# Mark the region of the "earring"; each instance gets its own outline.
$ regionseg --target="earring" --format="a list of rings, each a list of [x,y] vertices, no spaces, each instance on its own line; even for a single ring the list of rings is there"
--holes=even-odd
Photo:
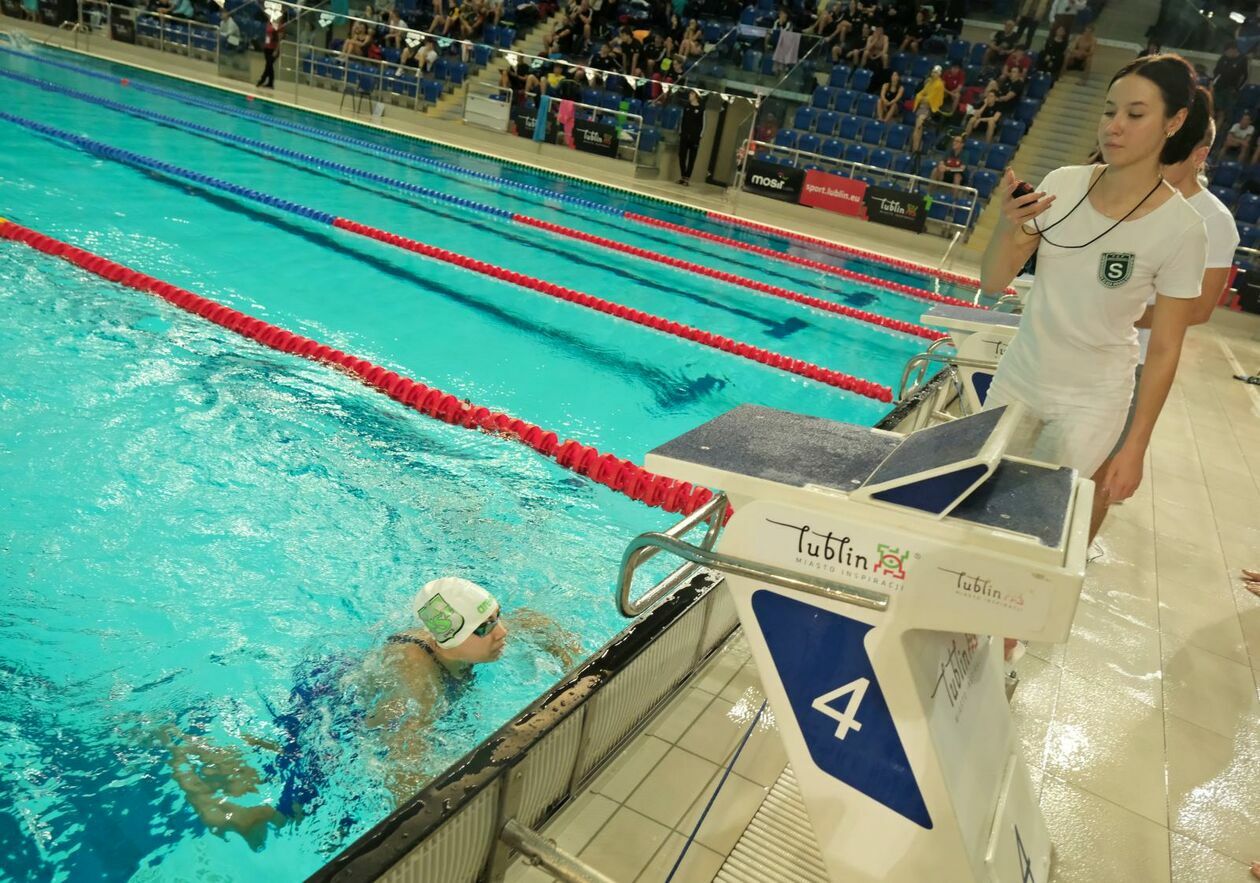
[[[1166,133],[1166,139],[1170,139],[1175,133],[1175,131],[1170,131]]]

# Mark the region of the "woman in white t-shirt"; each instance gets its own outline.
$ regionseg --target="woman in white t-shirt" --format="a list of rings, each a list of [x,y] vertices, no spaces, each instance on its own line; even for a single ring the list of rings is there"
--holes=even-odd
[[[1037,192],[1016,198],[1014,175],[1005,176],[1002,197],[1002,216],[982,260],[982,291],[1001,292],[1035,250],[1038,268],[1019,332],[1001,360],[986,405],[1021,403],[1029,416],[1021,434],[1026,453],[1037,459],[1068,465],[1095,481],[1095,527],[1108,504],[1129,498],[1141,482],[1144,453],[1174,377],[1186,327],[1194,321],[1205,266],[1206,234],[1202,217],[1161,175],[1161,167],[1184,162],[1201,141],[1211,116],[1210,97],[1197,84],[1193,69],[1178,55],[1159,55],[1134,60],[1113,76],[1097,131],[1104,165],[1063,167],[1048,174]],[[1152,295],[1158,295],[1151,321],[1151,341],[1134,417],[1126,442],[1109,462],[1107,458],[1122,431],[1132,394],[1139,342],[1135,326]]]

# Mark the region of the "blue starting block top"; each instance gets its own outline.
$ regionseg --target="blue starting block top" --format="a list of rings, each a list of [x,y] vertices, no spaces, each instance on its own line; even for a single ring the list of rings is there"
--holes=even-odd
[[[997,326],[1017,328],[1021,319],[1021,315],[974,307],[970,307],[936,303],[921,318],[926,322],[935,319],[972,322]]]
[[[819,486],[850,494],[863,490],[877,500],[930,516],[952,508],[946,517],[981,526],[1022,534],[1052,548],[1063,542],[1072,496],[1074,473],[1072,469],[1007,461],[984,447],[1004,414],[999,408],[923,430],[903,439],[860,426],[745,404],[651,451],[649,456],[798,487]]]

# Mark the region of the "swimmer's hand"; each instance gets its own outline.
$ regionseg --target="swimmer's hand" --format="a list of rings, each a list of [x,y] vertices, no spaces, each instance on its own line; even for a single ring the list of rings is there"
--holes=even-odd
[[[1048,195],[1040,190],[1016,196],[1016,190],[1021,182],[1017,180],[1012,170],[1008,168],[1003,177],[1001,186],[1002,196],[1001,208],[1002,212],[1001,219],[1009,227],[1018,228],[1028,235],[1037,235],[1037,231],[1027,224],[1050,208],[1055,199],[1055,195]]]

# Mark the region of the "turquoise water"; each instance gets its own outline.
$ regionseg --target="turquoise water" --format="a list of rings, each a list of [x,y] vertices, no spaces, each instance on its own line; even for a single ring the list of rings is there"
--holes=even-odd
[[[0,696],[0,866],[16,880],[301,879],[394,807],[382,737],[360,723],[368,699],[353,673],[391,633],[411,625],[409,598],[426,579],[457,572],[492,587],[508,614],[529,606],[572,630],[589,653],[623,627],[610,597],[615,568],[627,539],[675,520],[556,467],[520,445],[424,419],[329,368],[264,349],[158,301],[12,243],[0,243],[0,415],[0,530],[4,689]],[[870,424],[887,406],[288,215],[92,155],[0,122],[0,214],[456,394],[640,462],[647,450],[745,401]],[[887,384],[923,341],[823,315],[732,287],[459,209],[356,183],[6,80],[3,110]],[[466,178],[410,166],[82,77],[36,61],[0,54],[0,67],[520,211],[894,316],[914,320],[923,303],[617,221]],[[270,834],[262,848],[209,833],[172,780],[162,733],[236,749],[265,779],[242,803],[278,802],[295,777],[310,794],[307,817]],[[440,771],[557,680],[562,667],[519,634],[426,735],[423,773]],[[614,199],[596,189],[374,133],[379,142],[593,199]],[[287,766],[254,741],[292,738],[302,754]],[[92,64],[145,82],[138,72]]]

